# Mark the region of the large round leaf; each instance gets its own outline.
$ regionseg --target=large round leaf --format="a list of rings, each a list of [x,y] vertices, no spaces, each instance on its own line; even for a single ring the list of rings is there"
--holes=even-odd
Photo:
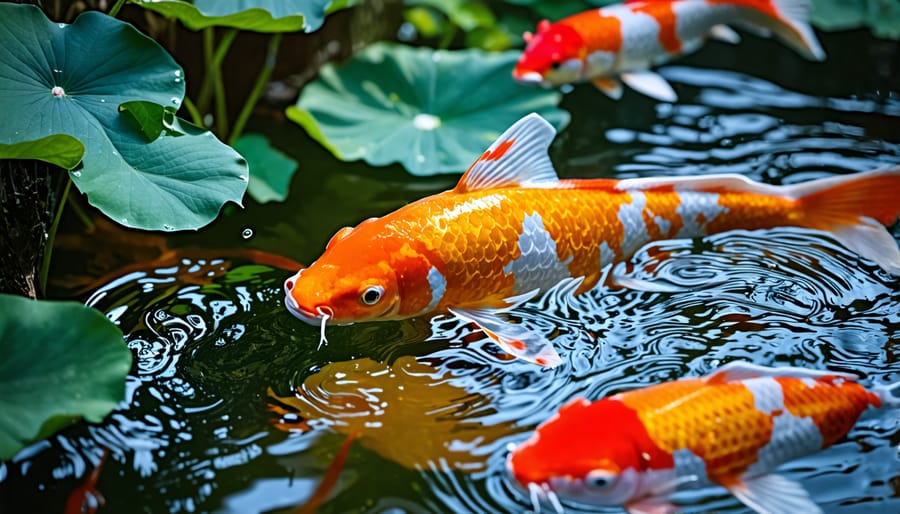
[[[66,423],[78,417],[94,422],[102,420],[124,397],[126,377],[131,366],[132,356],[124,341],[122,332],[100,312],[76,302],[57,302],[41,301],[10,295],[0,295],[0,394],[0,461],[9,459],[23,446],[36,439],[46,437]]]
[[[224,202],[239,202],[247,186],[247,167],[245,161],[229,147],[218,141],[211,133],[175,119],[160,136],[149,144],[147,136],[133,125],[133,113],[120,114],[119,105],[140,101],[171,107],[180,104],[184,94],[183,71],[161,47],[129,25],[99,12],[85,12],[71,25],[51,23],[36,6],[0,4],[0,92],[0,109],[6,121],[0,125],[0,144],[13,145],[64,133],[81,141],[85,148],[81,167],[71,172],[72,179],[93,205],[123,225],[147,229],[196,229],[214,219]]]
[[[370,164],[377,166],[399,161],[410,173],[418,175],[463,171],[511,124],[529,112],[537,112],[559,128],[568,122],[568,113],[556,107],[562,97],[558,92],[523,86],[514,82],[511,73],[519,52],[489,53],[477,50],[442,51],[391,44],[377,44],[368,48],[339,68],[330,65],[323,68],[318,79],[306,87],[296,105],[288,108],[287,116],[304,127],[312,136],[343,160],[363,159]]]
[[[213,26],[222,26],[251,31],[267,33],[303,31],[310,32],[317,30],[323,23],[326,12],[329,8],[330,0],[195,0],[191,3],[183,0],[131,0],[143,7],[168,17],[176,18],[191,30],[199,30]]]

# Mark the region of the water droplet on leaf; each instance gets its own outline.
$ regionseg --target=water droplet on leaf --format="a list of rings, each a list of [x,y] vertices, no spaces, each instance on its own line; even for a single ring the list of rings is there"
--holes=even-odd
[[[66,94],[63,88],[59,86],[54,86],[51,90],[51,94],[55,97],[64,97]]]
[[[72,174],[73,176],[77,178],[77,177],[81,177],[82,173],[81,171],[73,171]]]
[[[248,178],[246,175],[240,175],[239,177],[242,181],[247,182],[248,182],[249,179]]]
[[[171,102],[175,105],[180,105],[181,101],[180,99],[173,97],[172,99],[171,97]]]

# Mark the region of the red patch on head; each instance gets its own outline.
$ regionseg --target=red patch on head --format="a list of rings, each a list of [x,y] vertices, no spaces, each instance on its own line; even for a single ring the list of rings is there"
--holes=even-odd
[[[591,403],[581,400],[570,402],[560,409],[559,414],[538,427],[534,435],[514,451],[510,458],[510,466],[515,477],[521,483],[543,483],[553,477],[566,476],[581,478],[594,469],[602,469],[617,472],[630,468],[638,470],[671,468],[675,465],[672,456],[661,449],[653,442],[634,410],[617,400],[605,399]]]
[[[537,33],[533,34],[527,42],[527,47],[514,68],[513,77],[522,78],[527,73],[537,73],[543,75],[552,70],[554,66],[571,59],[583,59],[585,54],[585,46],[583,37],[571,26],[561,22],[550,24],[544,20],[538,27]]]

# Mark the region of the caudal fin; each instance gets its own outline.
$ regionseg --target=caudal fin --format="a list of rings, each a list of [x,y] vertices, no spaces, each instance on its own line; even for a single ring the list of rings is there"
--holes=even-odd
[[[824,60],[826,56],[809,23],[811,4],[810,0],[723,0],[727,3],[742,7],[747,22],[770,31],[776,35],[779,39],[809,60],[820,61]]]
[[[784,187],[784,195],[796,199],[799,208],[797,224],[805,227],[827,231],[843,245],[861,255],[874,261],[891,274],[900,276],[900,250],[895,240],[885,227],[894,223],[900,215],[900,165],[890,168],[817,180]]]

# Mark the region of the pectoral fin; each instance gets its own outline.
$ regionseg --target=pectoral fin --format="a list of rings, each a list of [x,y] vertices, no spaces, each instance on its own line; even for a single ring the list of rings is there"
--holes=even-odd
[[[740,501],[755,511],[771,514],[793,514],[797,513],[812,514],[821,514],[822,510],[811,500],[808,494],[801,485],[780,475],[770,474],[744,480],[738,479],[722,485],[729,489]]]
[[[561,359],[549,340],[540,334],[529,330],[519,325],[513,324],[502,318],[496,310],[488,309],[477,309],[449,308],[451,313],[461,319],[476,325],[505,351],[510,354],[541,366],[554,367],[561,363]]]
[[[739,34],[726,25],[715,25],[710,29],[709,36],[713,39],[732,44],[738,44],[741,39]]]
[[[617,78],[611,77],[596,78],[592,82],[599,90],[614,100],[618,100],[622,97],[623,91],[622,83]]]
[[[677,95],[667,81],[659,75],[651,71],[645,70],[641,71],[634,71],[622,73],[620,77],[623,82],[633,89],[652,98],[666,102],[675,102],[677,99]]]

